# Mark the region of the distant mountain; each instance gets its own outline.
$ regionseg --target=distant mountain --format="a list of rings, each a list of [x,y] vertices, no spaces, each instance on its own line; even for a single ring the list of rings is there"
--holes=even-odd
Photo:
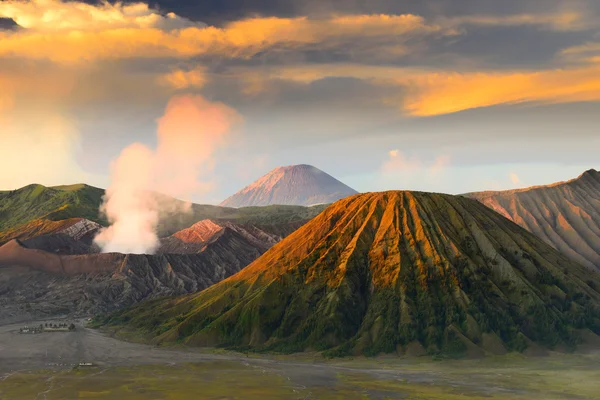
[[[501,353],[539,347],[562,348],[575,346],[584,330],[600,333],[600,274],[592,273],[514,223],[476,201],[459,196],[414,192],[386,192],[356,195],[337,202],[237,274],[197,294],[173,299],[158,299],[100,318],[98,322],[144,337],[154,343],[179,343],[201,346],[222,346],[238,349],[291,352],[307,350],[326,350],[328,355],[426,352],[456,356],[467,354]]]
[[[318,204],[329,204],[345,197],[357,194],[356,191],[324,172],[310,165],[295,165],[276,168],[253,183],[222,202],[220,206],[233,207],[262,206],[275,204],[286,205],[301,205],[308,206]]]
[[[465,194],[465,196],[478,200],[536,235],[555,248],[567,255],[575,261],[592,268],[600,269],[600,173],[592,168],[575,179],[550,185],[505,191],[491,191]]]

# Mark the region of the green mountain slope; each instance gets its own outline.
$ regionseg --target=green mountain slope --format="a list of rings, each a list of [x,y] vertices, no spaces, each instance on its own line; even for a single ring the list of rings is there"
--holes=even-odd
[[[106,221],[99,213],[99,208],[105,190],[86,185],[79,185],[71,187],[48,187],[33,184],[17,190],[0,192],[0,232],[40,219],[55,221],[71,218],[85,218],[106,225]]]
[[[237,274],[197,294],[141,304],[101,319],[101,323],[138,334],[155,343],[180,343],[199,346],[223,346],[240,349],[292,352],[307,350],[325,350],[332,355],[423,351],[456,355],[472,352],[499,353],[542,345],[550,348],[577,345],[581,331],[600,333],[600,276],[574,262],[522,228],[477,201],[458,196],[413,192],[386,192],[359,195],[338,201]]]
[[[66,186],[48,187],[40,185],[29,185],[17,190],[0,192],[0,245],[14,239],[27,239],[40,235],[51,233],[56,229],[58,221],[74,218],[85,218],[103,225],[107,224],[106,218],[99,212],[105,190],[82,184]],[[210,205],[192,204],[189,212],[163,214],[159,222],[158,231],[160,237],[166,237],[201,220],[210,219],[251,225],[280,236],[286,236],[323,210],[327,206],[321,205],[312,207],[290,206],[249,207],[237,209]],[[178,208],[172,206],[173,202],[183,202],[158,194],[159,201],[168,201],[171,205],[170,209]]]

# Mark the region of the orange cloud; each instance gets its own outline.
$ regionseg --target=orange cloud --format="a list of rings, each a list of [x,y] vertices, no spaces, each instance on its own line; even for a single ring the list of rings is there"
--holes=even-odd
[[[372,53],[383,59],[381,53],[390,52],[396,57],[415,49],[413,38],[426,38],[432,35],[455,35],[469,25],[541,25],[557,30],[574,30],[591,24],[583,12],[569,10],[552,14],[524,14],[504,16],[465,16],[427,21],[417,15],[336,15],[319,19],[305,17],[289,18],[253,18],[232,22],[220,28],[192,22],[172,13],[165,15],[143,3],[102,3],[94,5],[76,1],[46,0],[6,0],[0,2],[0,16],[14,19],[22,28],[15,31],[0,31],[0,58],[18,57],[25,67],[15,79],[3,79],[4,71],[0,71],[0,108],[10,106],[17,92],[22,99],[44,97],[59,101],[72,95],[73,85],[82,85],[77,79],[77,71],[84,71],[86,67],[106,66],[96,61],[162,57],[182,59],[215,55],[230,58],[248,58],[270,49],[310,49],[333,50],[347,45],[365,60]],[[269,80],[280,79],[308,83],[327,77],[354,77],[383,87],[398,86],[398,95],[380,99],[382,103],[401,108],[404,113],[414,116],[430,116],[501,104],[532,102],[552,103],[600,100],[600,50],[596,42],[564,50],[562,54],[577,61],[577,65],[567,69],[551,69],[539,71],[507,71],[461,72],[353,64],[315,65],[278,68],[270,71],[263,66],[238,76],[242,81],[244,94],[253,96],[269,91]],[[200,88],[206,84],[207,76],[203,67],[189,69],[174,69],[165,74],[136,74],[133,82],[152,82],[157,90]],[[55,62],[54,67],[66,69],[59,79],[48,79],[46,59]],[[89,97],[107,90],[105,84],[98,84],[85,91]],[[593,64],[581,67],[581,60]],[[111,63],[111,68],[118,69],[118,63]],[[38,69],[28,68],[35,63]]]
[[[190,88],[200,88],[204,86],[207,80],[204,67],[196,67],[196,68],[189,70],[176,69],[167,74],[163,75],[159,77],[159,82],[166,85],[179,90]]]
[[[9,32],[0,33],[0,56],[10,56],[49,60],[61,63],[73,63],[96,60],[159,57],[174,57],[184,58],[206,54],[217,54],[229,57],[248,57],[277,45],[290,48],[297,48],[305,45],[318,44],[323,48],[337,45],[341,42],[350,43],[359,38],[363,39],[383,36],[390,37],[395,43],[400,44],[413,34],[426,34],[440,31],[441,27],[426,23],[421,17],[413,15],[377,15],[337,16],[327,19],[312,20],[306,17],[288,18],[253,18],[233,22],[221,28],[196,24],[172,14],[162,15],[141,2],[129,5],[103,3],[99,5],[55,0],[11,0],[0,3],[0,17],[12,18],[25,29]]]
[[[410,114],[416,116],[428,116],[446,114],[476,108],[504,104],[515,104],[528,102],[559,103],[582,101],[600,101],[600,67],[565,70],[551,70],[536,72],[460,73],[430,73],[412,77],[402,77],[396,80],[397,84],[409,88],[402,106]]]
[[[600,67],[595,65],[576,68],[520,72],[507,71],[497,72],[456,72],[436,71],[414,68],[367,66],[355,64],[331,64],[327,65],[309,65],[286,68],[264,72],[271,79],[283,79],[307,84],[328,77],[351,77],[387,87],[393,85],[406,89],[396,98],[385,98],[381,101],[388,105],[400,106],[405,113],[414,116],[430,116],[453,113],[470,109],[505,104],[516,104],[528,102],[553,103],[560,103],[584,101],[600,101]]]

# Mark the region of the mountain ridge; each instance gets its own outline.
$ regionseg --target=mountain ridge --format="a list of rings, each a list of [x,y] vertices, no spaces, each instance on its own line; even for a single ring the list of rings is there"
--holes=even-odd
[[[547,243],[566,254],[574,260],[591,268],[600,270],[600,173],[594,169],[589,169],[574,179],[549,185],[538,186],[507,191],[492,191],[468,193],[463,195],[477,200],[538,236]]]
[[[0,245],[14,239],[29,239],[36,235],[52,234],[65,221],[83,218],[104,226],[108,226],[108,220],[99,212],[105,190],[83,184],[49,187],[37,184],[31,184],[19,189],[10,191],[0,191]],[[192,203],[188,212],[171,213],[161,213],[157,230],[158,237],[165,237],[186,228],[203,219],[210,219],[250,225],[283,237],[288,234],[324,209],[324,205],[311,207],[287,205],[275,205],[263,207],[250,207],[234,208]],[[184,209],[182,201],[161,195],[159,201],[178,202],[183,206],[166,207],[170,209]]]
[[[464,197],[432,193],[391,191],[356,195],[338,201],[235,275],[197,294],[143,303],[99,319],[98,323],[138,334],[155,344],[180,343],[197,346],[221,346],[241,350],[295,352],[310,350],[325,351],[327,355],[403,353],[418,346],[430,354],[501,353],[535,347],[576,346],[579,330],[589,329],[600,335],[600,278],[544,243],[532,234],[478,202]]]

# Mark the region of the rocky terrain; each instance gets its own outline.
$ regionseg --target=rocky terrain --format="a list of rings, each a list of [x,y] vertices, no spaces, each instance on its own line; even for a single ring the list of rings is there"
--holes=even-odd
[[[98,322],[141,336],[154,343],[182,343],[198,346],[224,346],[239,349],[282,351],[324,350],[329,355],[390,353],[460,355],[502,354],[508,351],[534,351],[541,348],[573,348],[585,336],[600,334],[600,275],[576,263],[519,226],[475,200],[459,196],[413,192],[386,192],[357,195],[337,202],[237,274],[199,293],[183,297],[145,302],[113,314]]]
[[[220,206],[233,207],[262,206],[275,204],[286,205],[301,205],[308,206],[318,204],[329,204],[342,198],[356,194],[356,191],[324,172],[310,165],[295,165],[276,168],[253,183],[222,202]]]
[[[105,222],[100,218],[91,220],[84,217],[98,212],[103,190],[82,185],[48,188],[38,185],[31,185],[15,191],[0,193],[0,307],[0,322],[59,315],[85,315],[112,310],[147,298],[192,293],[205,288],[240,270],[258,257],[268,249],[321,211],[324,207],[277,206],[234,209],[216,206],[192,204],[187,212],[163,216],[158,228],[162,244],[156,255],[99,254],[99,249],[92,241]],[[164,198],[158,200],[172,202],[177,200]]]
[[[587,171],[577,178],[569,181],[548,185],[515,190],[495,192],[491,191],[465,194],[467,197],[474,198],[528,230],[575,261],[583,265],[600,270],[600,172],[592,169]]]
[[[0,248],[0,321],[16,321],[33,317],[44,317],[56,315],[85,316],[117,309],[150,298],[185,294],[197,292],[237,272],[260,256],[271,243],[281,238],[267,235],[260,236],[257,230],[246,229],[230,223],[208,236],[200,243],[182,234],[165,239],[164,253],[153,255],[99,254],[80,254],[76,251],[69,254],[51,253],[32,246],[39,244],[45,249],[52,245],[56,245],[63,236],[50,235],[23,242],[14,239]],[[71,249],[76,248],[77,242],[71,242]],[[252,236],[247,231],[255,232],[258,237]],[[204,220],[200,225],[210,223]]]
[[[233,223],[229,221],[214,221],[209,219],[200,221],[189,228],[180,231],[168,237],[161,240],[161,245],[157,252],[162,253],[171,253],[184,254],[201,252],[208,246],[213,245],[216,241],[221,240],[225,237],[236,237],[243,238],[247,243],[255,248],[260,255],[283,238],[278,235],[266,232],[252,225],[242,225]]]

